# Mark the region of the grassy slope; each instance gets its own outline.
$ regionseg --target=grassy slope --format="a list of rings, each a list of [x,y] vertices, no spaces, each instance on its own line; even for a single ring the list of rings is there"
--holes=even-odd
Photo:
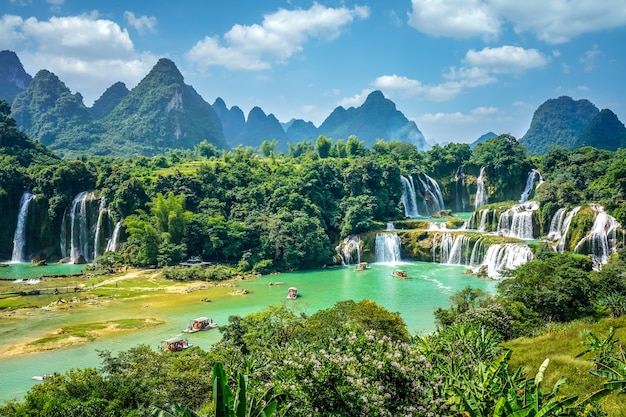
[[[507,342],[505,346],[513,350],[511,364],[513,369],[523,366],[527,376],[534,376],[542,362],[548,357],[550,360],[543,386],[543,392],[550,391],[558,379],[564,375],[567,379],[566,384],[562,385],[559,392],[565,395],[577,395],[581,398],[600,389],[605,380],[589,373],[593,366],[591,354],[587,354],[582,357],[574,357],[586,349],[581,344],[590,332],[600,338],[606,337],[611,326],[616,328],[615,338],[623,343],[626,339],[626,316],[618,319],[603,319],[595,323],[583,322],[573,322],[550,331],[543,335],[533,338],[522,338]],[[624,395],[618,396],[614,393],[602,399],[601,403],[604,410],[612,417],[626,417],[626,399]]]

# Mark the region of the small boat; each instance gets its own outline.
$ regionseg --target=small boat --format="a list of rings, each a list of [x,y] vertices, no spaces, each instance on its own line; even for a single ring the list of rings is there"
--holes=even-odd
[[[36,375],[31,378],[34,380],[39,381],[43,381],[47,378],[51,376],[52,375],[45,374],[43,375]]]
[[[367,264],[369,263],[366,262],[362,262],[357,264],[354,270],[357,271],[361,271],[372,268]]]
[[[393,271],[392,275],[396,277],[403,278],[408,278],[408,274],[403,270],[397,270]]]
[[[189,323],[188,327],[182,330],[183,332],[188,333],[193,333],[204,330],[209,330],[217,327],[217,323],[213,322],[213,320],[206,317],[200,317],[193,320]]]
[[[187,349],[193,346],[189,344],[187,339],[179,336],[164,340],[161,342],[160,351],[166,351],[177,352],[182,350]]]
[[[290,287],[288,290],[286,298],[289,299],[296,299],[298,296],[298,291],[296,287]]]

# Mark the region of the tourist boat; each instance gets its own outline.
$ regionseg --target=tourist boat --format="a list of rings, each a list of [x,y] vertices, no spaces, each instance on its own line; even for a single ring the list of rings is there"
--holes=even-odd
[[[396,277],[404,278],[408,278],[408,274],[403,270],[397,270],[393,271],[392,275]]]
[[[289,299],[296,299],[298,296],[298,291],[296,287],[290,287],[288,290],[286,298]]]
[[[34,380],[39,381],[43,381],[51,375],[45,374],[43,375],[36,375],[31,378]]]
[[[355,271],[361,271],[372,268],[367,264],[369,263],[366,262],[360,262],[362,263],[358,263],[355,268]]]
[[[187,339],[179,336],[173,338],[167,339],[162,341],[160,347],[161,351],[170,351],[175,352],[184,350],[194,346],[189,344]]]
[[[217,323],[213,322],[213,320],[206,317],[200,317],[195,319],[194,319],[189,323],[188,327],[182,330],[183,332],[188,333],[193,333],[204,330],[209,330],[217,327]]]

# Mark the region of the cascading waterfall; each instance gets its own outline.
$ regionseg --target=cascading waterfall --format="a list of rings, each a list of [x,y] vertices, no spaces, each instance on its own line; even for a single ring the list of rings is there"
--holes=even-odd
[[[431,202],[429,209],[429,216],[445,209],[443,198],[440,188],[437,182],[432,178],[424,174],[425,181],[420,178],[421,185],[424,189],[424,199]]]
[[[391,231],[395,230],[395,228],[393,222],[387,222],[386,229],[387,231]]]
[[[511,207],[500,215],[498,223],[497,235],[528,240],[534,238],[533,217],[533,213],[538,210],[539,206],[537,202],[531,201]]]
[[[591,205],[595,213],[595,219],[591,231],[582,239],[577,244],[574,250],[577,253],[587,253],[591,256],[595,269],[601,268],[601,265],[607,263],[609,255],[615,252],[617,248],[617,228],[622,226],[614,218],[604,211],[603,206]]]
[[[455,200],[456,210],[459,211],[464,212],[468,204],[465,193],[466,193],[466,176],[463,170],[462,166],[459,166],[455,174],[455,193],[456,191]]]
[[[500,279],[506,270],[513,270],[534,258],[531,250],[527,245],[519,244],[494,244],[489,246],[479,269],[485,269],[488,276],[494,279]]]
[[[122,222],[118,221],[116,224],[111,237],[108,241],[107,244],[105,251],[111,252],[115,252],[117,249],[119,237],[121,230]]]
[[[101,197],[99,206],[97,223],[96,226],[94,241],[94,250],[93,259],[95,259],[100,255],[99,250],[102,245],[101,239],[103,224],[103,219],[106,213],[108,215],[108,210],[106,206],[106,199],[103,197]]]
[[[480,167],[479,175],[476,180],[477,188],[475,199],[474,209],[476,210],[482,206],[487,204],[488,201],[485,184],[484,183],[485,167]]]
[[[485,247],[483,243],[482,238],[479,238],[475,243],[473,247],[472,252],[470,257],[469,266],[476,266],[482,264],[483,260],[485,256]]]
[[[401,261],[400,248],[401,244],[399,236],[395,233],[380,233],[376,234],[375,249],[376,262],[387,263],[396,263]]]
[[[20,207],[17,220],[17,223],[14,235],[12,256],[11,261],[14,262],[22,262],[24,258],[24,251],[27,239],[26,236],[26,226],[28,215],[28,211],[31,201],[35,199],[35,195],[28,191],[24,191],[20,200]]]
[[[566,208],[559,208],[552,218],[548,235],[547,234],[547,239],[552,240],[560,239],[561,235],[561,230],[565,218]]]
[[[554,248],[558,253],[563,253],[565,248],[569,228],[573,218],[578,212],[581,208],[579,205],[566,214],[564,218],[558,225],[559,221],[557,219],[558,228],[553,235],[553,239],[559,239],[554,247]],[[558,210],[551,222],[551,232],[552,230],[552,223],[554,223],[554,217],[557,217],[557,215],[562,216]],[[565,211],[563,208],[563,214]]]
[[[469,251],[470,238],[464,234],[457,234],[453,237],[453,233],[444,233],[441,237],[441,243],[437,245],[437,233],[433,239],[433,262],[436,262],[436,253],[437,247],[439,247],[440,255],[440,263],[444,264],[463,265],[468,265],[468,257],[467,255]]]
[[[415,189],[412,177],[409,174],[408,178],[401,175],[401,179],[403,186],[403,192],[401,198],[404,208],[406,217],[414,218],[420,216],[417,207],[417,202]]]
[[[88,196],[88,192],[81,192],[76,196],[72,202],[70,212],[70,261],[74,262],[81,254],[87,261],[89,256],[88,230],[87,225],[87,218],[86,201]]]
[[[527,201],[533,189],[535,182],[538,182],[537,187],[543,183],[543,179],[538,169],[532,169],[529,173],[525,187],[521,195],[519,202],[523,203]]]
[[[361,241],[359,235],[355,235],[351,236],[347,236],[342,243],[335,248],[338,256],[341,260],[342,265],[349,265],[353,263],[352,261],[355,260],[357,264],[361,262]],[[353,258],[356,253],[356,259]]]

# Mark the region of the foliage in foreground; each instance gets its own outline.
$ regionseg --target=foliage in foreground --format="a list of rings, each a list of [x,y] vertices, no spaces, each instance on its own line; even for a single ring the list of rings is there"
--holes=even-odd
[[[160,411],[160,416],[260,416],[264,415],[315,416],[431,416],[449,415],[480,416],[600,416],[604,415],[593,403],[597,396],[612,390],[624,391],[625,362],[623,351],[604,351],[602,365],[595,374],[607,380],[600,394],[580,396],[559,394],[564,382],[559,379],[549,391],[544,391],[545,362],[530,379],[521,369],[510,369],[511,351],[500,347],[501,337],[495,332],[467,323],[456,323],[435,334],[417,338],[407,338],[397,329],[403,326],[397,315],[366,301],[356,303],[351,301],[342,303],[309,317],[290,311],[285,305],[243,317],[232,317],[222,340],[206,352],[196,348],[177,353],[154,352],[148,346],[139,346],[115,356],[102,352],[103,364],[99,370],[89,369],[55,376],[34,387],[21,402],[9,402],[0,408],[0,416],[24,417],[47,416],[148,416]],[[326,320],[334,335],[329,337],[321,319]],[[363,318],[366,311],[369,328],[356,318]]]

